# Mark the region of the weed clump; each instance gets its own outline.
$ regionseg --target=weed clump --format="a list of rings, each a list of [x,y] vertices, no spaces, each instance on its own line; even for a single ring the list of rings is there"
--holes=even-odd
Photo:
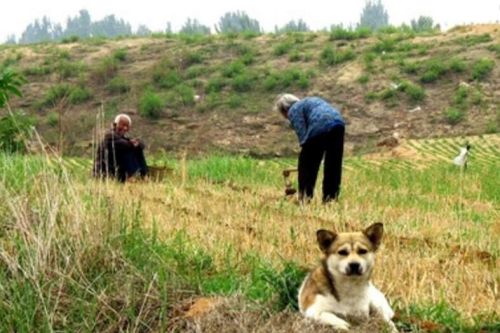
[[[142,95],[139,102],[139,114],[145,118],[154,119],[158,119],[161,115],[163,108],[163,103],[161,98],[156,94],[150,90],[146,90]]]
[[[326,46],[323,50],[320,55],[320,64],[326,66],[333,66],[345,62],[355,59],[355,54],[353,50],[349,48],[344,50],[337,50],[330,46]]]
[[[472,79],[475,80],[484,80],[492,71],[495,65],[495,64],[494,60],[484,58],[479,60],[478,60],[473,64],[472,71]]]

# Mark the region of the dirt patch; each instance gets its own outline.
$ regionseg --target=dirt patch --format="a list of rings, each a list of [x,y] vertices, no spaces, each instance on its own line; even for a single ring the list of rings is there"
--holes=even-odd
[[[343,67],[339,72],[339,76],[337,80],[338,84],[350,84],[356,82],[356,81],[363,73],[363,69],[360,63],[354,62]]]

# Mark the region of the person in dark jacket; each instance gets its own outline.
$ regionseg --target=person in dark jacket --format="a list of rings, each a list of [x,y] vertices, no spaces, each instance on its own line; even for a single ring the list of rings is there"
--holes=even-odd
[[[131,177],[137,174],[144,178],[148,174],[148,169],[144,154],[144,144],[138,139],[130,139],[125,134],[130,130],[132,123],[131,118],[125,114],[120,114],[115,117],[112,129],[106,133],[101,143],[99,144],[93,170],[94,176],[101,178],[104,177],[115,177],[119,182],[124,182]]]
[[[301,148],[298,164],[299,199],[304,202],[312,199],[317,176],[322,159],[324,158],[323,201],[325,203],[338,198],[340,191],[345,127],[345,123],[339,111],[322,98],[318,97],[308,97],[300,99],[291,94],[283,94],[278,97],[274,108],[290,121],[291,126],[297,134]]]

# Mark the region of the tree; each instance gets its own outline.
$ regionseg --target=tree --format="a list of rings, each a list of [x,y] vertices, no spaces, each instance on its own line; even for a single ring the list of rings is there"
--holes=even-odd
[[[41,21],[37,19],[33,23],[29,24],[23,33],[19,41],[20,44],[36,43],[41,42],[52,41],[61,38],[63,33],[62,28],[60,24],[53,24],[48,17],[44,16]]]
[[[251,18],[244,12],[236,11],[238,12],[228,12],[223,16],[219,19],[219,23],[215,26],[215,30],[219,33],[231,33],[250,32],[261,33],[260,23],[256,20]]]
[[[165,32],[167,34],[172,34],[173,32],[171,22],[167,22],[167,24]]]
[[[306,32],[310,31],[310,30],[307,24],[301,19],[297,21],[292,20],[286,24],[282,27],[281,28],[275,27],[275,31],[276,33],[297,32]]]
[[[209,35],[210,33],[210,29],[209,27],[202,24],[196,19],[194,19],[188,18],[184,25],[183,26],[180,31],[180,33],[184,34],[197,35]]]
[[[428,32],[436,30],[439,30],[439,26],[434,26],[434,22],[432,18],[433,17],[425,16],[421,16],[416,20],[412,19],[411,21],[411,25],[412,29],[416,32]]]
[[[126,22],[122,19],[116,19],[114,15],[109,15],[105,17],[100,21],[92,22],[92,35],[95,36],[113,37],[120,36],[132,35],[132,30],[130,24]]]
[[[66,28],[64,32],[64,36],[70,37],[71,36],[77,36],[81,38],[87,38],[91,36],[91,32],[92,24],[91,17],[88,11],[84,9],[79,11],[79,16],[72,18],[68,17]]]
[[[17,44],[16,40],[16,36],[13,34],[9,35],[8,35],[6,40],[4,44],[9,45],[13,45]]]
[[[138,26],[136,33],[137,36],[148,36],[152,34],[152,31],[145,25],[142,24]]]
[[[372,2],[372,0],[368,0],[365,5],[361,14],[360,19],[358,26],[364,28],[369,28],[373,30],[377,30],[381,28],[385,27],[389,25],[389,17],[387,12],[381,1],[382,0],[377,0]]]

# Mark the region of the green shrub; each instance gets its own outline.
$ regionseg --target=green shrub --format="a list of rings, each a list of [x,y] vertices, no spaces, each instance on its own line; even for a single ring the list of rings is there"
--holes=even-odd
[[[203,62],[203,57],[201,53],[196,51],[192,51],[194,52],[188,52],[184,53],[183,58],[183,62],[182,64],[184,68],[190,67],[191,66],[195,64],[199,64]]]
[[[472,94],[472,96],[470,96],[470,100],[473,105],[481,105],[483,101],[483,96],[481,92],[481,91],[476,89]]]
[[[307,88],[309,84],[309,80],[306,74],[299,69],[288,69],[290,70],[285,70],[282,74],[281,85],[285,88],[289,87],[295,84],[296,85],[303,89]]]
[[[195,93],[193,89],[189,86],[184,84],[178,85],[175,89],[180,99],[180,100],[184,106],[189,106],[194,104],[194,97]]]
[[[381,38],[372,48],[373,51],[378,53],[387,52],[391,52],[395,51],[397,40],[394,38],[384,37],[386,38]]]
[[[68,100],[72,105],[80,104],[89,100],[92,96],[91,92],[86,88],[84,87],[73,87],[69,93]]]
[[[301,60],[301,56],[299,52],[296,50],[294,51],[292,51],[289,55],[288,60],[291,62],[296,62]]]
[[[446,110],[445,114],[445,118],[448,123],[452,125],[454,125],[458,123],[464,119],[465,114],[464,110],[459,109],[457,108],[451,107]]]
[[[50,61],[59,60],[70,60],[71,57],[69,51],[67,50],[62,50],[58,48],[56,49],[54,49],[53,54],[50,60]]]
[[[454,98],[454,105],[458,107],[466,107],[467,103],[467,99],[469,94],[469,90],[467,87],[461,86],[460,86],[455,93]]]
[[[392,101],[396,100],[398,96],[397,91],[396,89],[388,88],[387,88],[382,91],[379,94],[380,99],[386,101]]]
[[[255,61],[255,54],[252,52],[248,52],[241,56],[240,60],[243,64],[248,66],[249,65],[253,64]]]
[[[174,87],[177,85],[182,81],[180,76],[179,75],[176,70],[166,69],[156,69],[153,74],[153,81],[157,87],[165,89],[169,89]]]
[[[8,114],[0,118],[0,150],[8,153],[19,152],[26,152],[26,143],[29,141],[33,127],[35,123],[34,119],[20,111],[16,111],[11,114]]]
[[[241,62],[240,61],[236,61],[231,63],[223,68],[222,73],[224,77],[232,78],[243,73],[245,69],[245,65]]]
[[[252,47],[244,43],[233,43],[229,45],[228,46],[237,54],[235,55],[242,56],[248,54],[255,54],[255,52]]]
[[[223,104],[223,99],[222,99],[220,94],[216,92],[209,92],[211,93],[207,94],[204,100],[204,105],[205,107],[201,109],[197,109],[200,111],[211,110],[216,108]]]
[[[297,68],[292,68],[284,71],[272,73],[263,80],[263,86],[266,91],[272,91],[276,89],[282,89],[291,87],[295,86],[301,89],[305,89],[309,87],[311,74],[310,73],[306,73],[301,70]]]
[[[58,84],[51,86],[45,95],[41,103],[42,108],[43,107],[53,107],[61,100],[69,95],[72,89],[69,84]]]
[[[112,79],[116,73],[118,69],[118,65],[116,60],[112,57],[108,57],[110,56],[104,58],[97,64],[92,73],[92,78],[98,83],[105,83]]]
[[[402,71],[408,74],[417,74],[421,67],[420,63],[416,62],[409,62],[403,61],[401,65]]]
[[[67,60],[62,60],[58,62],[56,66],[56,70],[59,75],[62,79],[64,79],[72,77],[76,77],[83,71],[84,67],[81,63],[69,61]]]
[[[412,102],[417,102],[422,101],[425,97],[425,90],[421,87],[408,81],[403,81],[400,85],[398,89],[403,92],[409,97]]]
[[[233,78],[233,79],[231,83],[232,88],[236,91],[239,92],[246,92],[252,89],[254,79],[251,74],[246,73],[242,73]]]
[[[120,76],[117,76],[110,80],[106,86],[107,91],[111,93],[116,93],[121,94],[130,91],[130,86],[126,79],[125,78]]]
[[[444,61],[437,59],[432,59],[425,63],[425,69],[423,74],[419,80],[423,83],[430,83],[436,81],[448,72],[449,68],[444,62]]]
[[[457,58],[452,58],[449,64],[449,66],[450,70],[456,73],[460,73],[465,72],[465,71],[467,67],[466,63],[461,59]]]
[[[113,54],[113,58],[118,61],[120,62],[124,62],[126,61],[128,56],[128,52],[127,49],[123,48],[122,48],[115,50]]]
[[[195,65],[188,68],[185,73],[185,77],[189,79],[197,78],[205,73],[207,73],[207,67],[205,66],[199,65]]]
[[[500,58],[500,44],[496,44],[494,45],[490,45],[492,46],[488,47],[488,50],[492,51],[492,52],[496,53],[496,57],[499,58]]]
[[[288,42],[283,42],[274,47],[273,52],[274,55],[277,56],[281,56],[288,53],[293,47],[293,45],[291,42],[287,41]]]
[[[468,47],[470,47],[478,44],[491,42],[493,39],[490,34],[486,33],[479,35],[468,35],[464,37],[460,38],[457,39],[457,42],[462,45]]]
[[[59,117],[58,113],[54,112],[49,112],[47,115],[47,124],[51,127],[55,127],[58,125],[59,121]]]
[[[361,84],[365,84],[368,83],[368,82],[370,78],[368,74],[362,74],[362,75],[358,77],[357,81]]]
[[[472,79],[475,80],[483,80],[490,74],[493,69],[495,65],[495,64],[494,60],[493,60],[485,58],[478,60],[473,64],[472,69]]]
[[[34,65],[36,66],[29,67],[23,70],[23,74],[25,75],[32,76],[43,76],[52,73],[53,69],[51,66],[45,65]]]
[[[217,77],[209,79],[205,88],[205,93],[209,94],[215,92],[220,92],[224,87],[226,83],[224,79],[219,77]]]
[[[351,60],[355,58],[355,54],[352,49],[340,50],[335,50],[332,46],[328,46],[323,49],[320,55],[320,64],[322,65],[331,66],[345,62]]]
[[[233,94],[228,98],[227,103],[228,105],[231,109],[235,109],[240,107],[243,103],[241,96],[234,94]]]
[[[279,85],[279,81],[278,77],[274,75],[269,75],[271,76],[266,77],[263,82],[263,86],[266,91],[272,91],[276,89]]]
[[[375,53],[371,52],[370,52],[363,55],[363,62],[367,71],[371,71],[374,69],[374,65],[373,64],[376,58],[377,57]]]
[[[142,95],[139,102],[139,114],[145,118],[154,119],[158,119],[162,113],[163,107],[163,103],[161,98],[156,94],[150,90],[146,90]]]

